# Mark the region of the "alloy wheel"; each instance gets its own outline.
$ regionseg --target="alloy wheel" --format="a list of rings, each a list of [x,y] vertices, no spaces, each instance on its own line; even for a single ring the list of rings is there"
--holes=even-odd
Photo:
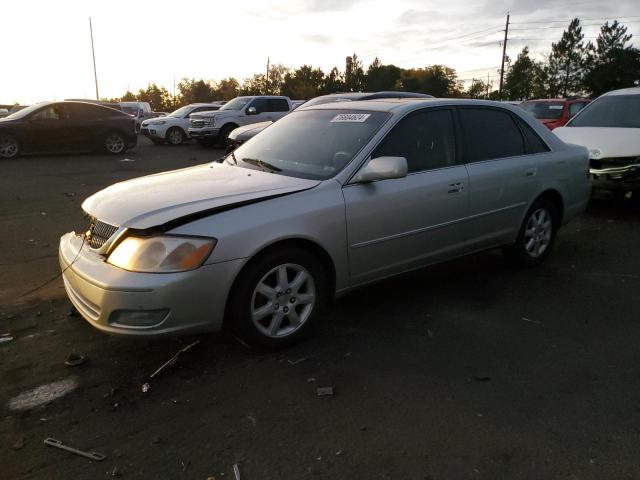
[[[532,213],[527,222],[524,234],[524,245],[527,252],[531,257],[536,258],[541,256],[547,249],[551,242],[553,227],[552,217],[549,211],[545,208],[539,208]]]
[[[107,150],[111,153],[116,154],[120,153],[125,149],[125,144],[123,139],[120,135],[116,134],[111,134],[107,136],[105,142],[105,146]]]
[[[182,143],[183,141],[183,136],[181,131],[177,129],[172,129],[169,133],[169,142],[173,145],[178,145]]]
[[[18,151],[18,145],[16,140],[9,136],[0,136],[0,157],[5,158],[12,158],[17,155]]]
[[[313,310],[316,300],[316,287],[312,276],[309,271],[300,265],[287,263],[275,267],[262,277],[255,288],[251,300],[251,316],[254,326],[264,335],[271,338],[278,338],[287,336],[299,330],[309,318]]]

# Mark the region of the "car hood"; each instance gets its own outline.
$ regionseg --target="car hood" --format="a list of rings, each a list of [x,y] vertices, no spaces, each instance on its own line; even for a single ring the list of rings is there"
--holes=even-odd
[[[82,207],[89,215],[114,226],[145,229],[166,224],[182,217],[188,217],[204,211],[212,211],[259,200],[263,198],[291,193],[315,187],[320,181],[303,179],[242,168],[226,164],[212,163],[143,177],[118,183],[96,193],[83,202]]]
[[[602,158],[640,156],[640,128],[618,128],[596,127],[561,127],[553,130],[553,133],[566,143],[575,144],[587,147],[590,153],[590,158],[597,159]]]
[[[239,127],[233,130],[229,136],[230,140],[237,140],[239,139],[244,140],[246,136],[246,138],[250,138],[272,124],[272,121],[266,121],[247,125]]]

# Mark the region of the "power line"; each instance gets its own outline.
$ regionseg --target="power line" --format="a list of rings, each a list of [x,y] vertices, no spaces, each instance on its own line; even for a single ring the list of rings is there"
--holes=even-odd
[[[514,28],[511,30],[524,31],[536,30],[553,29],[564,29],[567,27],[564,25],[562,26],[554,26],[536,27],[518,28]],[[580,27],[584,27],[597,26],[601,27],[604,24],[598,23],[593,23],[589,24],[581,24]],[[631,24],[640,23],[640,19],[636,21],[630,21],[624,22],[627,24]]]
[[[450,41],[454,41],[466,38],[465,42],[466,41],[485,36],[487,36],[494,33],[498,33],[502,31],[501,29],[495,29],[494,27],[482,30],[464,35],[456,37],[451,37],[436,43],[448,42],[448,43],[431,47],[424,49],[425,51],[434,50],[447,47],[451,45]]]
[[[612,17],[590,18],[582,18],[576,17],[581,21],[610,21],[640,18],[640,16],[626,16],[624,17]],[[545,20],[525,22],[512,22],[513,25],[543,24],[564,22],[565,23],[570,22],[574,19],[550,20]]]

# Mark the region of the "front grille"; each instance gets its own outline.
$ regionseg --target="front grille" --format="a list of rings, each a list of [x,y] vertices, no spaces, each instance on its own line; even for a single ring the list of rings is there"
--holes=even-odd
[[[194,128],[200,128],[204,126],[205,124],[205,120],[201,120],[199,119],[197,120],[190,120],[190,126]]]
[[[90,224],[88,231],[88,242],[90,247],[94,249],[98,249],[102,247],[111,236],[117,231],[117,227],[108,224],[100,221],[96,219],[93,219]]]

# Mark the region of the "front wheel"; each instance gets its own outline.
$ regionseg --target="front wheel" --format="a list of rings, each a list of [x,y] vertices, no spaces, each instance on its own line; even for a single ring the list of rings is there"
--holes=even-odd
[[[13,158],[17,156],[19,152],[19,146],[17,140],[13,136],[6,134],[0,134],[0,158],[8,159]]]
[[[310,333],[327,299],[326,274],[321,263],[311,254],[301,249],[292,248],[286,250],[274,251],[257,258],[244,269],[241,273],[229,298],[229,317],[230,325],[234,333],[251,345],[272,348],[280,348],[299,341]]]
[[[184,132],[178,127],[173,127],[167,132],[166,137],[167,140],[170,145],[175,146],[180,145],[184,142],[185,138]]]
[[[549,254],[553,245],[560,221],[557,206],[552,202],[544,198],[536,201],[527,213],[519,232],[516,242],[512,245],[504,249],[505,256],[510,262],[521,266],[532,267],[541,264]]]
[[[126,144],[123,136],[119,133],[115,132],[111,132],[105,137],[104,144],[105,149],[108,153],[113,154],[119,154],[124,152],[126,148]]]
[[[229,143],[229,139],[228,138],[230,134],[237,126],[227,124],[223,126],[219,133],[219,135],[218,142],[221,147],[225,148],[227,147]]]

